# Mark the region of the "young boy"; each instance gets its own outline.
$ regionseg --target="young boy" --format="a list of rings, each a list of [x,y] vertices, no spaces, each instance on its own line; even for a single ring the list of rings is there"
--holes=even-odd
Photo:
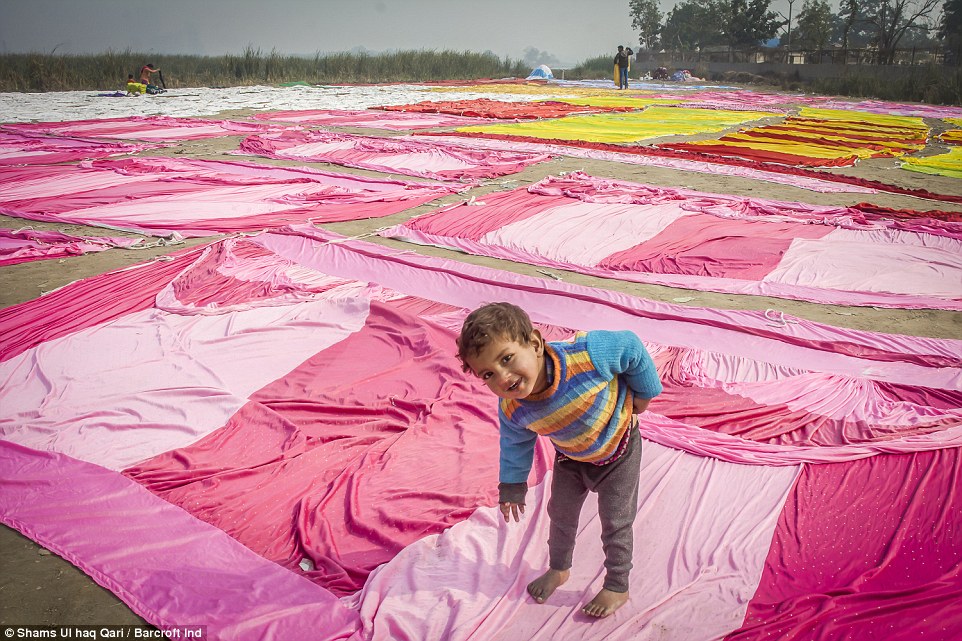
[[[628,601],[628,578],[632,563],[632,526],[636,512],[641,455],[641,442],[635,413],[643,412],[662,389],[651,355],[633,332],[596,331],[578,334],[571,342],[545,342],[522,309],[509,303],[493,303],[474,310],[466,319],[456,344],[463,369],[482,379],[499,398],[500,448],[499,506],[506,521],[518,521],[525,508],[526,482],[533,460],[534,446],[538,433],[549,437],[557,452],[548,507],[550,522],[548,571],[528,585],[528,593],[541,604],[569,577],[580,511],[588,491],[597,491],[606,571],[604,587],[582,610],[587,616],[606,617]]]

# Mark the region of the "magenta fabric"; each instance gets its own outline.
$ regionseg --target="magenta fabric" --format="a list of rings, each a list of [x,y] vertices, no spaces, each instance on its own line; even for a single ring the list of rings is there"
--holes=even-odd
[[[672,629],[694,641],[708,621],[716,639],[740,627],[773,541],[791,537],[800,515],[782,507],[797,474],[810,463],[876,461],[893,451],[920,457],[919,470],[953,469],[924,461],[962,443],[962,342],[877,334],[789,319],[776,328],[764,313],[685,308],[398,251],[305,226],[243,239],[231,238],[177,256],[176,265],[157,263],[76,283],[0,315],[1,430],[10,462],[0,477],[0,515],[92,573],[99,573],[126,602],[164,603],[165,610],[142,609],[155,624],[204,613],[221,638],[254,637],[284,639],[300,634],[271,623],[314,602],[306,620],[338,622],[331,630],[317,625],[317,638],[363,638],[511,639],[521,627],[531,639],[570,638],[587,629],[573,614],[600,579],[596,513],[587,507],[577,586],[565,587],[550,607],[525,602],[522,589],[544,560],[544,484],[534,487],[529,525],[508,530],[493,506],[497,443],[495,403],[479,382],[462,374],[453,353],[453,338],[467,310],[492,299],[520,303],[552,340],[576,329],[631,329],[646,341],[667,384],[664,400],[641,418],[646,449],[636,565],[657,570],[633,573],[632,602],[586,638],[632,637],[649,629]],[[116,527],[127,539],[102,557],[97,537],[70,526],[89,518],[107,499],[117,503],[89,528],[108,528],[117,514],[177,515],[163,533],[179,559],[227,560],[229,572],[191,579],[153,561],[166,548]],[[89,459],[115,460],[121,431],[138,432],[147,440],[167,430],[182,443],[125,466],[127,477],[62,455],[81,440]],[[230,393],[240,404],[232,414],[196,439],[160,420],[173,411],[192,429],[210,409],[187,401],[200,384],[205,392]],[[124,376],[98,387],[98,369],[109,357],[159,372],[145,396],[163,391],[163,403],[151,406],[134,397]],[[49,492],[20,496],[16,472],[38,457],[54,461],[23,482],[35,490],[77,475],[78,464],[123,488],[77,482],[67,503]],[[931,549],[947,550],[925,520],[945,493],[925,491],[901,520]],[[85,400],[123,428],[92,442],[97,416],[70,406],[71,388],[88,388]],[[248,602],[208,607],[239,584],[260,595],[268,617],[244,615]],[[855,629],[882,604],[885,593],[869,591],[851,601]],[[24,436],[54,420],[73,429],[47,434],[43,452],[23,448]],[[911,488],[916,472],[887,469],[867,481]],[[827,533],[846,534],[816,506],[804,515]],[[541,444],[532,483],[548,479],[551,449]],[[921,620],[930,602],[900,599],[901,614]],[[898,544],[899,531],[884,517],[871,536]],[[128,335],[112,355],[98,352],[96,337]],[[957,530],[960,510],[944,511],[945,532]],[[907,579],[918,591],[932,590],[919,573]],[[209,592],[195,607],[184,589]],[[807,632],[804,621],[793,619],[790,634]],[[822,620],[815,634],[830,635],[832,622]],[[346,596],[334,603],[320,585]],[[731,417],[711,423],[712,408]],[[158,496],[135,491],[134,478]],[[213,556],[204,537],[220,540]],[[151,340],[168,351],[155,355]],[[693,625],[691,610],[705,612]]]
[[[788,223],[772,223],[752,220],[742,221],[716,217],[706,214],[693,214],[676,220],[651,240],[629,249],[611,255],[598,265],[617,271],[629,271],[686,274],[725,278],[761,279],[777,266],[795,238],[822,238],[831,231],[829,227]]]
[[[77,236],[55,231],[46,231],[27,229],[17,230],[0,228],[0,265],[16,264],[29,261],[73,256],[102,251],[112,248],[129,248],[142,242],[141,238],[113,237],[91,237]]]
[[[161,629],[206,626],[206,639],[252,640],[305,638],[322,632],[325,639],[347,639],[358,625],[358,618],[329,592],[257,556],[224,533],[197,520],[116,473],[62,455],[35,451],[0,440],[0,516],[6,524],[81,567],[99,584],[117,594],[140,616]]]
[[[260,112],[254,114],[253,119],[296,123],[311,126],[358,127],[400,131],[468,126],[491,123],[489,119],[458,116],[447,114],[392,112],[378,110],[283,110],[282,111]]]
[[[463,412],[483,393],[479,382],[464,378],[450,353],[455,335],[386,305],[373,304],[365,328],[332,347],[308,358],[299,368],[250,396],[250,402],[221,430],[187,448],[174,450],[123,472],[173,504],[220,528],[259,554],[293,570],[306,557],[316,568],[304,575],[338,595],[360,590],[369,573],[409,544],[466,518],[479,506],[496,502],[497,470],[486,454],[497,450],[497,430],[490,415],[472,418]],[[542,459],[533,470],[532,485],[544,477],[547,461]]]
[[[276,134],[250,136],[241,142],[238,153],[274,158],[313,162],[323,162],[384,172],[442,180],[474,181],[517,173],[530,165],[551,159],[551,155],[521,152],[466,149],[441,142],[415,142],[402,137],[384,138],[329,132],[290,131]]]
[[[191,140],[281,130],[281,126],[228,120],[211,120],[195,118],[181,118],[162,116],[132,116],[117,118],[54,122],[16,123],[3,125],[2,129],[12,132],[29,133],[38,133],[62,136],[98,138],[114,138],[162,142],[178,140]]]
[[[31,134],[14,133],[0,130],[0,166],[49,164],[137,153],[144,150],[161,148],[166,145],[120,143],[70,138],[61,138]]]
[[[962,612],[957,606],[962,598],[962,541],[958,528],[962,507],[960,451],[958,447],[931,452],[880,456],[848,463],[805,467],[786,503],[775,534],[765,571],[741,628],[724,637],[730,641],[780,638],[789,641],[810,641],[883,638],[894,641],[921,639],[948,641],[962,637]]]
[[[576,172],[560,177],[549,177],[526,188],[484,197],[468,206],[458,204],[378,232],[383,236],[453,248],[461,251],[624,280],[700,290],[794,298],[824,303],[914,308],[962,309],[962,226],[958,222],[928,218],[892,219],[868,206],[838,207],[730,196],[609,180]]]
[[[201,236],[219,232],[249,231],[307,221],[332,222],[390,215],[465,188],[437,183],[415,183],[326,172],[304,168],[271,167],[252,163],[194,160],[153,157],[118,160],[99,160],[72,167],[64,165],[20,168],[0,168],[0,213],[31,219],[118,228],[159,235]]]

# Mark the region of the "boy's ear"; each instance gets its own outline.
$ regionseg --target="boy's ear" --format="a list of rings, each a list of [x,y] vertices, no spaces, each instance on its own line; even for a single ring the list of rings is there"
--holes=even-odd
[[[539,330],[533,329],[531,336],[530,341],[533,345],[537,354],[543,353],[544,347],[544,340]]]

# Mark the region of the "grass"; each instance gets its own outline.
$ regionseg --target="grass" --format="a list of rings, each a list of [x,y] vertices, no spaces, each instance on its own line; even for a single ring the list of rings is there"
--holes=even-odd
[[[157,55],[127,50],[88,55],[70,55],[54,53],[0,54],[0,92],[29,92],[124,89],[128,73],[137,75],[142,65],[150,61],[161,68],[168,88],[207,86],[217,87],[304,82],[310,84],[361,84],[455,80],[469,81],[484,78],[525,77],[531,70],[523,61],[464,51],[402,51],[378,54],[350,53],[317,54],[312,57],[285,55],[272,50],[267,54],[249,44],[242,53],[221,56]],[[919,65],[919,73],[900,79],[881,79],[875,76],[850,76],[821,79],[807,83],[794,79],[774,80],[785,88],[826,94],[939,104],[962,104],[962,69],[951,70]],[[607,54],[587,59],[572,69],[565,69],[565,78],[572,80],[610,78],[612,74],[612,56]],[[693,69],[695,76],[706,77],[707,70]]]
[[[373,55],[358,53],[339,53],[306,57],[279,54],[275,49],[266,54],[249,45],[242,53],[218,56],[158,55],[124,50],[92,55],[41,54],[0,54],[0,92],[28,92],[123,89],[130,72],[137,77],[142,66],[149,62],[162,69],[168,88],[200,86],[220,87],[303,82],[311,84],[376,83],[457,80],[526,76],[531,70],[525,63],[485,53],[446,51],[402,51]]]

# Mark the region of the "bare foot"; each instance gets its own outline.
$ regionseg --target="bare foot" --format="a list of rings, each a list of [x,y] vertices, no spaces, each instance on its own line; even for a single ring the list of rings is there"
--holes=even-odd
[[[567,581],[570,574],[569,570],[562,571],[550,569],[540,577],[530,583],[527,587],[527,591],[534,599],[537,603],[543,603],[556,589]]]
[[[628,592],[621,593],[611,591],[603,588],[590,602],[583,607],[582,612],[589,616],[600,618],[604,618],[611,614],[627,602],[629,597]]]

